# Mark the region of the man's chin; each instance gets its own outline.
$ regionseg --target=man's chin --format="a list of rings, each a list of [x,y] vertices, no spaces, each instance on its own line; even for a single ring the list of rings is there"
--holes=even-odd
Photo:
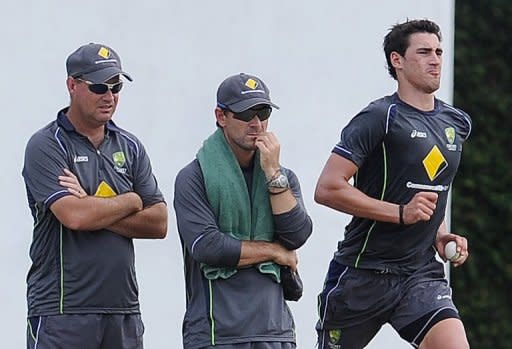
[[[100,116],[105,116],[112,117],[113,113],[114,113],[114,109],[101,109],[97,111],[97,114],[102,115]]]
[[[440,81],[436,81],[427,86],[427,90],[426,92],[430,94],[436,92],[440,87]]]
[[[253,142],[249,142],[245,143],[240,147],[243,149],[249,151],[253,151],[258,149],[256,145],[255,146],[255,141]]]
[[[435,92],[439,89],[440,85],[438,83],[437,85],[433,85],[429,86],[424,89],[424,92],[428,94],[431,94]]]

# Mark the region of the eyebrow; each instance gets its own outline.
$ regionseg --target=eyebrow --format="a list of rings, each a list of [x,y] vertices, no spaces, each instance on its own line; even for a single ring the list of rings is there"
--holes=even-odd
[[[434,51],[437,52],[441,52],[442,54],[443,50],[442,48],[436,48],[424,47],[420,47],[416,49],[416,52],[421,51],[425,51],[430,52]]]

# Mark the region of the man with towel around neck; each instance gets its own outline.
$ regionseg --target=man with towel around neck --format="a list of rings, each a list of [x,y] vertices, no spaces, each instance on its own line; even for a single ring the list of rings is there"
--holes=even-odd
[[[268,88],[258,77],[242,73],[227,78],[219,85],[215,112],[217,130],[205,140],[195,159],[180,171],[176,179],[174,204],[184,257],[186,289],[186,311],[183,324],[183,347],[189,349],[205,348],[226,349],[288,349],[296,347],[294,321],[284,298],[281,282],[281,266],[288,266],[292,271],[296,271],[298,259],[295,250],[303,245],[312,232],[312,222],[305,209],[298,180],[294,173],[280,164],[280,145],[276,135],[267,131],[268,121],[275,104],[271,102]]]

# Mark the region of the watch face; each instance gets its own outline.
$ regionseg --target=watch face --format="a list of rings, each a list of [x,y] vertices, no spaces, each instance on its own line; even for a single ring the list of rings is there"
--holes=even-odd
[[[288,179],[284,174],[280,174],[279,176],[269,183],[269,187],[281,188],[285,188],[289,187],[289,184]]]

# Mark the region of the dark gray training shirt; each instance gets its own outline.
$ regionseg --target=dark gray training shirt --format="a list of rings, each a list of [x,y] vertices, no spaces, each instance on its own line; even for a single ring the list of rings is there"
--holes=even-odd
[[[29,204],[34,220],[33,240],[30,249],[32,264],[27,277],[28,316],[80,313],[139,313],[138,291],[134,263],[134,250],[132,240],[107,230],[89,231],[72,231],[61,224],[50,210],[51,205],[60,198],[70,194],[67,189],[59,185],[58,176],[64,175],[63,168],[70,169],[78,178],[82,186],[89,195],[102,194],[120,194],[132,191],[138,193],[146,207],[164,200],[152,171],[149,158],[139,140],[133,135],[119,128],[111,120],[107,125],[104,141],[97,150],[85,136],[77,133],[65,114],[67,109],[59,112],[56,120],[34,134],[27,144],[23,172]]]
[[[398,224],[379,222],[355,216],[345,230],[345,238],[339,244],[334,260],[345,265],[371,269],[388,270],[400,273],[414,271],[434,258],[435,252],[433,246],[437,231],[445,216],[448,193],[460,161],[463,143],[471,132],[471,119],[466,113],[436,99],[434,110],[427,112],[421,111],[401,101],[396,93],[373,102],[354,117],[341,133],[341,139],[332,151],[353,162],[358,168],[354,181],[355,186],[370,197],[398,204],[407,204],[419,191],[429,191],[439,193],[437,207],[430,220],[402,226]]]
[[[176,179],[174,203],[180,237],[183,248],[186,288],[186,312],[183,324],[183,348],[192,349],[214,345],[242,343],[247,342],[295,342],[294,324],[292,315],[283,297],[282,287],[268,276],[261,273],[254,267],[239,269],[237,273],[228,279],[207,280],[200,269],[201,263],[217,266],[236,267],[241,253],[241,242],[220,231],[206,195],[203,176],[198,161],[196,159],[180,171]],[[300,188],[297,178],[291,170],[284,169],[289,179],[294,196],[298,199],[299,204],[289,212],[274,217],[276,239],[289,249],[295,249],[301,247],[312,232],[312,223],[303,205]]]

